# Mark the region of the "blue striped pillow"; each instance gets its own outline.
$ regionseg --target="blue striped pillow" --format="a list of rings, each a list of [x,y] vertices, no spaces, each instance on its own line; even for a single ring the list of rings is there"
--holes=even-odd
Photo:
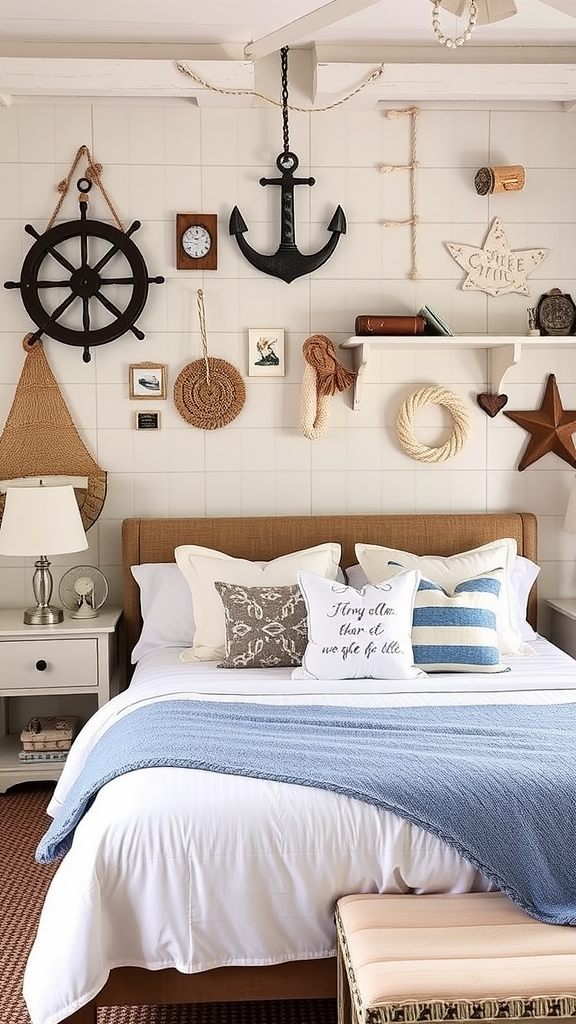
[[[451,594],[428,579],[422,578],[415,599],[413,614],[412,643],[415,664],[427,672],[463,672],[492,673],[510,670],[501,663],[498,643],[497,624],[498,603],[504,570],[495,570],[457,584]]]

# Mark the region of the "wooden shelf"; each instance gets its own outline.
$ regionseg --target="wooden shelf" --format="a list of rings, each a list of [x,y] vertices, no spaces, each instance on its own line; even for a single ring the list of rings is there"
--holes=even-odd
[[[523,347],[576,346],[575,336],[470,336],[465,335],[457,336],[429,335],[411,336],[381,336],[364,337],[354,336],[341,343],[339,347],[343,349],[350,349],[353,354],[353,368],[358,375],[353,389],[352,407],[356,411],[360,408],[364,375],[372,348],[401,349],[486,349],[489,355],[488,376],[488,385],[491,393],[500,394],[505,376],[509,369],[520,362]]]

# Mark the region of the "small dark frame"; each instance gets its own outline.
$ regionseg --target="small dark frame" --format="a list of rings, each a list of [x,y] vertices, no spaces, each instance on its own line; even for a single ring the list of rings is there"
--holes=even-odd
[[[136,412],[135,417],[135,425],[137,430],[155,430],[160,429],[160,413],[156,411],[147,411],[145,412]]]

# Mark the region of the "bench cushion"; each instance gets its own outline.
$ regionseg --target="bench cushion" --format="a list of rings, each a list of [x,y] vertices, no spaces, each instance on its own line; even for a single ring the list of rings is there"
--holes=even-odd
[[[335,910],[341,972],[346,976],[358,1019],[369,1024],[393,1021],[435,1020],[501,1017],[515,1018],[576,1016],[576,927],[543,924],[527,915],[503,894],[495,893],[424,895],[351,895],[338,900]]]

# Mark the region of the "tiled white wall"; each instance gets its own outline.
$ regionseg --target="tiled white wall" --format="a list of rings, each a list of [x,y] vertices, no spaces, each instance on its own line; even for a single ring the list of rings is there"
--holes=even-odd
[[[296,190],[297,243],[303,252],[321,248],[335,206],[343,205],[349,226],[332,257],[318,272],[289,284],[258,273],[245,261],[227,230],[231,207],[238,204],[249,226],[249,243],[263,252],[274,252],[279,240],[279,189],[259,187],[260,175],[276,175],[275,160],[283,145],[278,109],[201,110],[189,104],[101,102],[24,103],[0,110],[0,280],[17,280],[31,241],[25,223],[43,232],[57,202],[56,184],[66,175],[78,147],[85,143],[103,167],[103,181],[123,222],[143,221],[134,238],[146,259],[150,275],[165,275],[165,285],[153,285],[138,325],[147,335],[143,342],[129,335],[92,351],[91,363],[83,363],[80,350],[45,338],[44,349],[83,439],[108,476],[108,495],[100,518],[89,533],[90,551],[53,561],[56,582],[64,566],[84,561],[100,565],[109,577],[113,598],[120,599],[120,522],[126,516],[418,511],[532,510],[539,515],[541,566],[540,596],[576,593],[576,539],[561,530],[574,470],[552,453],[521,473],[515,470],[528,435],[502,414],[490,420],[477,406],[476,395],[488,387],[486,352],[434,351],[372,353],[360,411],[352,412],[349,392],[332,398],[329,430],[320,440],[308,441],[298,430],[303,341],[312,333],[328,334],[336,347],[354,332],[355,316],[362,313],[415,313],[425,301],[436,308],[458,334],[525,334],[526,308],[552,287],[576,292],[576,134],[572,115],[556,111],[423,110],[418,118],[417,231],[420,278],[411,280],[410,229],[382,227],[382,222],[410,217],[410,192],[407,172],[380,173],[381,164],[405,164],[409,161],[411,118],[339,108],[323,113],[292,113],[289,144],[299,157],[301,176],[315,175],[317,185]],[[195,301],[198,287],[204,289],[209,354],[230,360],[246,378],[247,398],[240,415],[224,429],[203,432],[185,423],[174,406],[171,388],[180,369],[203,354]],[[414,389],[433,383],[451,388],[467,402],[473,427],[461,454],[436,466],[409,459],[396,439],[395,422],[401,403]],[[444,247],[447,240],[481,245],[494,216],[502,218],[512,249],[549,247],[549,256],[529,278],[530,297],[514,294],[495,298],[461,291],[463,273]],[[555,372],[565,409],[576,409],[576,338],[574,351],[553,345],[527,351],[505,379],[509,409],[538,408],[548,373]],[[194,210],[219,214],[219,263],[217,272],[183,272],[175,270],[175,214]],[[0,423],[5,423],[24,362],[21,338],[32,328],[17,291],[0,290]],[[286,331],[286,377],[247,378],[247,329],[266,326]],[[128,399],[128,365],[147,360],[169,365],[168,400],[143,403]],[[522,192],[486,197],[476,195],[473,176],[480,165],[523,164],[527,183]],[[4,557],[0,562],[0,606],[30,603],[30,566]],[[443,442],[451,425],[445,410],[431,405],[418,414],[417,437],[431,446]],[[160,432],[135,431],[134,412],[143,408],[161,411]],[[101,196],[93,189],[89,215],[98,220],[111,219]],[[61,209],[64,221],[77,217],[75,187]]]

